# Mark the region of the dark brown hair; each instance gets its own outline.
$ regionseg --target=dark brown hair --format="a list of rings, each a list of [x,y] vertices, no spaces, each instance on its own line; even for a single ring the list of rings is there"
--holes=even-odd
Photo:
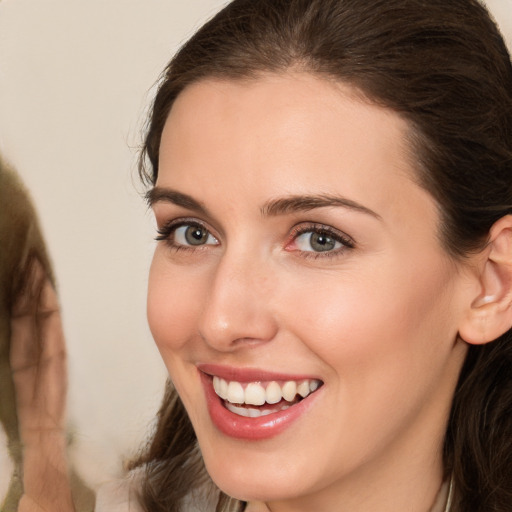
[[[160,139],[164,125],[176,97],[190,84],[208,78],[234,80],[256,78],[259,74],[297,69],[352,85],[371,101],[395,111],[410,123],[409,143],[419,183],[435,197],[441,213],[440,237],[449,254],[459,259],[485,245],[490,227],[501,217],[512,212],[512,65],[503,39],[484,7],[476,0],[235,0],[204,25],[180,50],[166,68],[155,99],[140,162],[141,176],[150,184],[157,180]],[[512,501],[512,331],[485,346],[471,346],[457,386],[444,447],[445,474],[453,474],[457,500],[452,510],[462,512],[508,512]],[[155,435],[147,453],[137,462],[148,467],[142,500],[150,511],[178,511],[181,497],[203,480],[204,469],[198,456],[196,465],[190,463],[198,453],[195,435],[180,400],[169,384],[161,409]],[[217,510],[228,510],[227,505],[219,505]],[[241,511],[243,504],[233,504]]]

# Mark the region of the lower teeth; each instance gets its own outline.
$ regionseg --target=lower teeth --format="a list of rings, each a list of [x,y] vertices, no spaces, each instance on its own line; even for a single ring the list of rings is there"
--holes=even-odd
[[[224,401],[225,407],[231,412],[238,415],[245,417],[249,417],[254,418],[269,415],[275,413],[280,412],[289,408],[293,404],[283,404],[278,408],[270,409],[266,409],[247,407],[240,407],[230,403],[231,402]]]

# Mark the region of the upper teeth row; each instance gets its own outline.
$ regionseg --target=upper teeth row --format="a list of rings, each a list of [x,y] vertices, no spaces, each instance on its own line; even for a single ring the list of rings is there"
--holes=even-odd
[[[273,381],[265,385],[259,382],[251,382],[246,385],[245,390],[241,383],[234,381],[229,382],[214,375],[213,380],[213,386],[216,393],[219,397],[231,403],[237,404],[262,405],[265,403],[272,404],[278,403],[283,398],[289,402],[293,401],[298,393],[303,399],[319,387],[320,381],[313,379],[307,379],[299,382],[293,381],[286,381],[281,386],[278,382]]]

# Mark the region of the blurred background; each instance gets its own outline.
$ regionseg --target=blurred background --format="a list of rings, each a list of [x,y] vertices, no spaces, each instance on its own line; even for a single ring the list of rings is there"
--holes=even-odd
[[[144,189],[138,180],[136,163],[146,112],[153,96],[155,81],[175,50],[208,18],[227,2],[223,0],[1,0],[0,5],[0,152],[19,171],[35,202],[55,268],[69,352],[69,420],[74,439],[70,456],[83,478],[93,487],[120,474],[123,460],[134,455],[146,438],[162,395],[166,373],[146,325],[145,306],[147,276],[153,248],[155,232],[151,216],[143,201]],[[487,0],[510,46],[512,48],[512,0]],[[0,455],[0,474],[10,462]],[[0,475],[0,496],[4,484]]]

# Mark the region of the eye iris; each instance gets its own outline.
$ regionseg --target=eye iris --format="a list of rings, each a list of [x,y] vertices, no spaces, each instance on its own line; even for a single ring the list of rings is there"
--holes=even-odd
[[[187,242],[191,245],[201,245],[207,242],[208,235],[208,231],[202,227],[196,226],[189,226],[185,231],[185,238]]]
[[[313,249],[318,252],[323,252],[331,250],[335,248],[336,241],[331,237],[324,233],[312,233],[310,239],[310,244]]]

